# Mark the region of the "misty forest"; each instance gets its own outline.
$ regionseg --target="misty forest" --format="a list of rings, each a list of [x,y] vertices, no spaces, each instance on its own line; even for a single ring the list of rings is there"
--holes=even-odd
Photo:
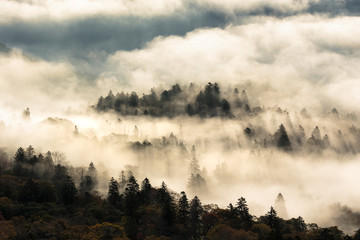
[[[3,0],[0,4],[0,157],[0,239],[45,239],[230,240],[360,240],[360,39],[360,3],[355,0],[280,0],[272,1],[250,0],[241,1],[189,0],[146,0],[18,1]]]

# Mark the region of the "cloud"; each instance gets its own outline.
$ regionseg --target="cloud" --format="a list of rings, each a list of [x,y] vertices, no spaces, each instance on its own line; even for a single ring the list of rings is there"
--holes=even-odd
[[[226,16],[221,13],[200,10],[184,12],[175,15],[157,16],[152,18],[128,16],[109,16],[105,15],[93,16],[83,19],[72,20],[59,22],[55,21],[50,21],[45,23],[42,21],[28,21],[12,22],[8,24],[3,24],[0,28],[1,41],[5,42],[9,46],[21,48],[25,51],[41,58],[52,61],[69,61],[82,71],[93,72],[98,73],[96,66],[100,65],[108,53],[112,53],[118,50],[132,50],[140,48],[157,36],[182,35],[197,28],[210,27],[222,27],[227,24]]]
[[[268,17],[257,18],[250,24],[237,26],[231,25],[223,29],[218,28],[194,30],[183,37],[173,36],[156,38],[143,49],[131,51],[119,51],[109,58],[102,78],[116,77],[120,84],[129,84],[137,88],[148,89],[152,86],[160,84],[170,85],[179,82],[184,83],[197,82],[204,83],[217,81],[224,85],[230,84],[244,84],[250,80],[256,90],[249,93],[270,105],[277,105],[290,107],[313,106],[330,108],[329,104],[340,105],[344,108],[357,109],[349,100],[349,96],[336,95],[338,102],[331,100],[334,93],[331,86],[343,89],[352,86],[359,73],[358,66],[360,62],[357,38],[360,34],[358,30],[359,18],[340,17],[336,18],[325,18],[318,16],[303,15],[284,19],[279,19]],[[271,85],[271,91],[266,90]]]
[[[80,71],[98,75],[107,56],[119,50],[129,51],[142,48],[149,42],[159,36],[181,36],[200,28],[224,28],[229,25],[241,25],[250,23],[256,17],[270,16],[281,19],[291,16],[295,16],[310,13],[315,15],[319,14],[328,14],[332,16],[343,15],[357,15],[358,3],[352,0],[283,0],[267,1],[255,0],[240,1],[228,0],[224,1],[204,0],[158,0],[154,1],[136,0],[124,0],[120,1],[108,0],[104,1],[94,0],[82,0],[74,2],[67,0],[58,1],[52,0],[44,1],[5,1],[0,11],[1,18],[0,23],[0,41],[12,47],[20,48],[36,57],[51,61],[68,61]]]
[[[3,113],[2,118],[11,117],[11,113],[21,114],[22,110],[28,107],[36,113],[42,115],[58,113],[66,110],[71,107],[77,108],[79,106],[86,108],[88,96],[86,95],[91,95],[91,90],[87,84],[82,78],[76,75],[73,67],[66,63],[54,63],[28,57],[19,50],[13,49],[9,54],[0,54],[0,93],[2,97],[0,103],[0,107]]]

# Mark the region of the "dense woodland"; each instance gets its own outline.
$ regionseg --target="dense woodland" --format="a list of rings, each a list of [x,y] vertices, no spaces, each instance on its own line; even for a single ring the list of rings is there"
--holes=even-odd
[[[316,223],[306,224],[302,217],[287,219],[280,218],[277,214],[277,210],[269,205],[269,211],[258,217],[252,215],[245,198],[239,192],[239,198],[235,204],[230,204],[227,208],[222,209],[213,204],[202,204],[199,198],[188,199],[185,191],[179,194],[172,191],[163,182],[159,188],[152,187],[150,180],[146,178],[141,182],[134,177],[130,171],[121,175],[119,179],[112,178],[109,180],[107,194],[101,195],[96,191],[99,178],[96,167],[91,162],[87,168],[81,168],[77,171],[80,177],[76,182],[73,167],[55,163],[51,152],[36,154],[32,145],[25,149],[19,148],[13,157],[7,156],[5,152],[1,151],[0,203],[0,239],[210,239],[312,239],[321,240],[360,239],[360,229],[352,236],[345,235],[337,226],[324,228],[318,227]]]
[[[260,107],[250,109],[249,103],[246,92],[244,90],[240,93],[236,87],[230,95],[231,100],[224,98],[220,91],[218,83],[209,83],[197,93],[199,86],[190,83],[190,86],[181,88],[178,84],[173,85],[170,90],[158,91],[152,87],[150,94],[144,94],[140,98],[136,92],[126,93],[122,92],[115,95],[110,91],[107,97],[99,97],[97,105],[93,106],[98,112],[113,110],[118,113],[124,115],[148,115],[156,117],[162,117],[160,116],[171,117],[185,115],[191,116],[210,117],[215,117],[219,116],[226,117],[235,117],[229,101],[232,101],[235,109],[247,115],[261,111]]]
[[[328,129],[324,125],[322,129],[318,126],[314,125],[310,135],[306,135],[306,131],[299,120],[297,124],[291,119],[290,115],[294,116],[293,118],[301,119],[305,121],[311,120],[312,117],[305,108],[298,113],[294,112],[290,112],[279,107],[272,108],[258,107],[260,106],[252,107],[245,90],[239,91],[237,88],[220,91],[220,86],[216,83],[209,83],[202,89],[198,86],[191,84],[182,88],[177,84],[172,86],[171,89],[162,91],[152,88],[150,94],[145,94],[140,98],[136,92],[128,93],[121,92],[114,95],[111,90],[107,96],[99,98],[97,104],[91,107],[100,113],[105,112],[115,112],[123,116],[129,115],[159,117],[176,117],[186,116],[190,117],[211,118],[220,117],[224,119],[238,119],[242,122],[248,122],[241,133],[234,139],[224,139],[223,143],[231,147],[236,146],[240,148],[247,146],[253,149],[276,147],[285,151],[313,153],[321,153],[324,151],[330,151],[340,154],[354,154],[360,152],[360,129],[354,125],[358,118],[356,113],[349,113],[341,116],[336,108],[331,109],[325,117],[330,120],[337,122],[343,121],[347,122],[345,130],[339,128],[344,126],[340,124],[338,129]],[[260,124],[256,123],[251,123],[259,119],[263,121],[263,117],[267,114],[272,114],[271,121],[276,122],[276,118],[283,119],[276,132],[270,132],[267,128]],[[245,136],[246,143],[240,143]]]
[[[336,226],[323,228],[314,223],[306,223],[302,217],[287,219],[283,206],[268,206],[269,211],[260,216],[253,216],[245,198],[239,193],[238,199],[224,208],[220,208],[215,204],[204,204],[200,201],[211,191],[210,177],[200,163],[199,157],[210,148],[214,147],[219,151],[228,153],[238,151],[249,150],[251,156],[261,157],[260,152],[270,153],[274,151],[291,156],[341,156],[356,155],[360,150],[360,129],[353,125],[355,116],[340,115],[335,108],[330,111],[328,118],[335,122],[343,121],[333,129],[312,125],[311,116],[305,109],[299,113],[301,117],[290,117],[290,113],[279,108],[251,107],[245,90],[240,93],[236,88],[222,93],[218,84],[209,83],[202,90],[193,85],[181,88],[176,84],[170,90],[160,91],[152,89],[150,94],[140,97],[134,92],[130,94],[120,93],[114,95],[111,91],[106,98],[101,97],[93,108],[99,113],[112,112],[122,115],[141,115],[153,117],[185,117],[189,119],[198,118],[204,121],[218,117],[222,122],[237,121],[237,129],[233,129],[232,134],[212,134],[213,139],[197,138],[194,142],[190,142],[179,133],[150,138],[141,134],[142,128],[133,125],[132,133],[114,132],[99,139],[85,135],[81,126],[74,126],[69,120],[57,118],[49,118],[40,123],[57,127],[70,125],[69,132],[66,138],[70,143],[90,144],[89,146],[107,145],[134,154],[133,165],[129,165],[116,177],[100,174],[93,162],[87,167],[74,167],[64,160],[62,153],[54,152],[39,153],[31,146],[25,148],[19,147],[14,155],[0,148],[0,239],[217,239],[290,239],[325,240],[360,239],[360,230],[347,236]],[[160,187],[153,187],[147,177],[143,180],[137,176],[148,176],[147,173],[166,178],[185,178],[187,182],[184,192],[176,193],[163,182]],[[212,176],[221,187],[226,187],[226,173],[221,164],[216,167]],[[272,115],[271,122],[276,128],[267,127],[259,120],[267,114]],[[30,108],[23,111],[23,121],[31,122]],[[305,130],[301,122],[310,123]],[[5,133],[10,128],[0,125]],[[186,192],[191,196],[198,196],[191,199],[187,197]]]

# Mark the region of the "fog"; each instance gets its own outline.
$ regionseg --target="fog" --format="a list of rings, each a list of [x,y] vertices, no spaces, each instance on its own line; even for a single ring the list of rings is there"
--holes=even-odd
[[[355,1],[328,1],[322,0],[294,1],[279,0],[275,1],[225,1],[221,4],[213,0],[183,1],[108,1],[104,4],[93,1],[41,1],[6,1],[0,13],[3,17],[0,23],[0,70],[0,148],[12,158],[18,148],[32,145],[37,153],[53,152],[63,164],[74,167],[70,172],[76,181],[79,167],[87,167],[92,161],[98,170],[100,182],[97,190],[102,194],[106,194],[109,178],[119,178],[122,171],[131,171],[140,183],[146,176],[155,187],[165,181],[169,188],[179,193],[184,190],[191,196],[198,194],[203,203],[213,203],[223,207],[243,196],[247,199],[251,213],[258,216],[266,213],[279,193],[283,194],[289,217],[301,216],[308,222],[315,222],[322,226],[338,225],[348,233],[353,233],[360,225],[357,184],[359,180],[360,127],[358,123],[360,95],[360,57],[359,4]],[[106,97],[110,90],[115,93],[136,91],[140,98],[154,90],[158,96],[175,84],[179,84],[182,90],[188,90],[191,82],[195,85],[193,92],[175,100],[177,104],[172,116],[153,116],[140,113],[128,114],[111,109],[99,112],[96,105],[100,96]],[[209,82],[219,83],[221,96],[230,102],[231,114],[211,116],[187,115],[185,109],[187,103],[196,103],[196,97]],[[244,108],[235,107],[234,88],[246,91],[251,113],[244,113]],[[283,149],[275,144],[281,123],[285,127],[292,149]],[[190,184],[191,174],[199,174],[206,183],[199,181],[195,187]],[[29,106],[31,116],[24,118],[23,112]],[[251,134],[245,134],[246,127],[252,130]],[[76,125],[80,134],[73,134]]]
[[[295,113],[290,114],[290,123],[282,113],[278,113],[275,109],[269,109],[258,116],[242,119],[225,119],[217,118],[203,119],[196,117],[177,117],[173,119],[129,116],[120,117],[116,114],[99,114],[91,111],[84,115],[72,115],[66,116],[73,121],[62,119],[24,120],[21,116],[15,121],[3,123],[1,128],[2,134],[0,140],[1,145],[11,156],[18,147],[32,145],[37,153],[50,151],[64,154],[63,163],[76,167],[85,167],[92,161],[98,170],[100,182],[98,192],[106,194],[108,182],[111,176],[120,178],[121,171],[131,170],[139,182],[147,176],[154,186],[159,186],[164,180],[169,188],[177,192],[185,190],[190,196],[199,195],[204,203],[215,203],[224,208],[241,196],[246,197],[252,214],[259,216],[267,212],[269,207],[273,205],[277,193],[282,193],[285,198],[289,217],[302,216],[308,222],[316,222],[323,226],[338,225],[348,232],[356,230],[359,219],[356,212],[360,210],[358,204],[359,195],[354,189],[359,179],[357,171],[359,167],[358,140],[353,140],[349,128],[354,121],[343,118],[336,120],[330,116],[308,118],[296,117]],[[255,142],[261,139],[260,135],[249,140],[242,131],[250,124],[256,129],[273,134],[281,123],[285,123],[291,142],[293,135],[290,124],[304,126],[306,139],[310,137],[315,126],[319,125],[321,135],[328,134],[332,146],[320,152],[314,152],[305,144],[302,149],[295,150],[295,142],[292,143],[294,150],[286,152],[272,146],[266,148]],[[193,153],[198,161],[201,175],[206,181],[206,187],[202,186],[198,193],[188,184],[192,171],[190,167]],[[340,128],[348,146],[353,145],[355,152],[340,144],[336,134]],[[149,141],[151,146],[141,146],[142,141]],[[72,133],[76,124],[80,135]],[[34,119],[42,117],[30,115]],[[190,149],[195,145],[195,153]],[[76,172],[72,172],[76,180]]]

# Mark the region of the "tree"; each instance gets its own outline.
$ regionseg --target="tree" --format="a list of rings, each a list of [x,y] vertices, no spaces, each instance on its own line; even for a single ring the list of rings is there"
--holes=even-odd
[[[175,222],[176,218],[176,210],[174,200],[172,196],[166,191],[166,196],[162,205],[162,216],[165,221],[167,227],[168,227],[172,226]]]
[[[229,114],[230,112],[231,107],[229,102],[225,99],[224,98],[221,102],[221,106],[222,110],[225,114]]]
[[[305,222],[301,216],[297,217],[299,218],[291,218],[291,219],[287,221],[290,222],[291,225],[295,227],[296,231],[301,232],[303,232],[307,230],[307,226]]]
[[[188,182],[188,186],[189,190],[193,193],[204,194],[206,194],[208,190],[207,187],[207,183],[205,179],[199,174],[193,175],[195,174],[191,174],[191,175]]]
[[[202,225],[201,220],[203,212],[203,209],[200,201],[196,195],[191,201],[190,204],[190,228],[191,238],[197,240],[197,239],[201,239],[202,229]]]
[[[242,198],[239,198],[235,208],[236,212],[240,218],[241,221],[245,223],[249,228],[251,225],[252,216],[250,215],[248,206],[245,198],[244,197],[240,197]]]
[[[152,202],[151,195],[151,193],[152,187],[148,178],[146,178],[142,181],[141,188],[141,198],[143,203],[148,204]]]
[[[353,240],[360,240],[360,229],[358,229],[355,233]]]
[[[110,204],[116,207],[119,206],[120,200],[120,196],[117,184],[117,181],[112,177],[109,183],[108,191],[107,200]]]
[[[180,197],[178,203],[178,216],[179,222],[185,224],[183,225],[187,225],[189,220],[189,205],[187,197],[185,192],[183,190],[180,194]]]
[[[74,183],[73,179],[68,175],[66,175],[62,183],[61,194],[64,205],[68,205],[74,203],[76,199],[77,195],[77,190]]]
[[[283,124],[282,123],[277,131],[274,135],[276,145],[277,147],[286,151],[292,150],[291,149],[291,144],[285,128]]]
[[[54,163],[51,152],[49,150],[45,155],[42,165],[43,174],[42,175],[42,179],[50,180],[54,173]]]
[[[91,179],[92,183],[92,188],[95,188],[97,185],[98,184],[97,171],[92,161],[89,165],[87,173],[87,177],[88,175]]]
[[[129,106],[132,107],[138,107],[139,103],[139,98],[136,92],[132,92],[129,98]]]
[[[54,167],[54,171],[53,182],[62,181],[65,177],[67,174],[67,169],[66,167],[61,165],[62,164],[58,164]]]
[[[125,189],[125,211],[128,216],[134,216],[136,211],[138,207],[139,201],[139,186],[134,176],[130,176],[127,185]]]
[[[35,150],[34,149],[30,144],[26,150],[25,156],[27,160],[29,160],[34,157],[35,153]]]
[[[267,225],[271,228],[274,229],[278,229],[279,227],[279,218],[277,217],[277,213],[273,207],[271,206],[270,210],[265,216],[264,220],[266,225]]]
[[[122,169],[119,183],[119,190],[121,193],[124,192],[127,184],[127,181],[125,175],[125,173]]]
[[[151,186],[150,182],[148,178],[146,178],[142,181],[141,190],[142,192],[146,192],[150,191],[151,187]]]
[[[8,171],[9,170],[10,170],[12,164],[11,163],[9,159],[8,154],[1,149],[0,150],[0,174],[2,174]]]
[[[93,189],[93,185],[94,185],[91,177],[87,175],[85,176],[84,177],[82,173],[81,180],[79,190],[80,193],[83,194],[87,192],[91,192]]]
[[[26,160],[25,153],[24,149],[20,147],[17,151],[14,158],[14,165],[13,170],[15,175],[20,176],[22,176],[24,174],[24,170],[23,168],[25,164]]]

